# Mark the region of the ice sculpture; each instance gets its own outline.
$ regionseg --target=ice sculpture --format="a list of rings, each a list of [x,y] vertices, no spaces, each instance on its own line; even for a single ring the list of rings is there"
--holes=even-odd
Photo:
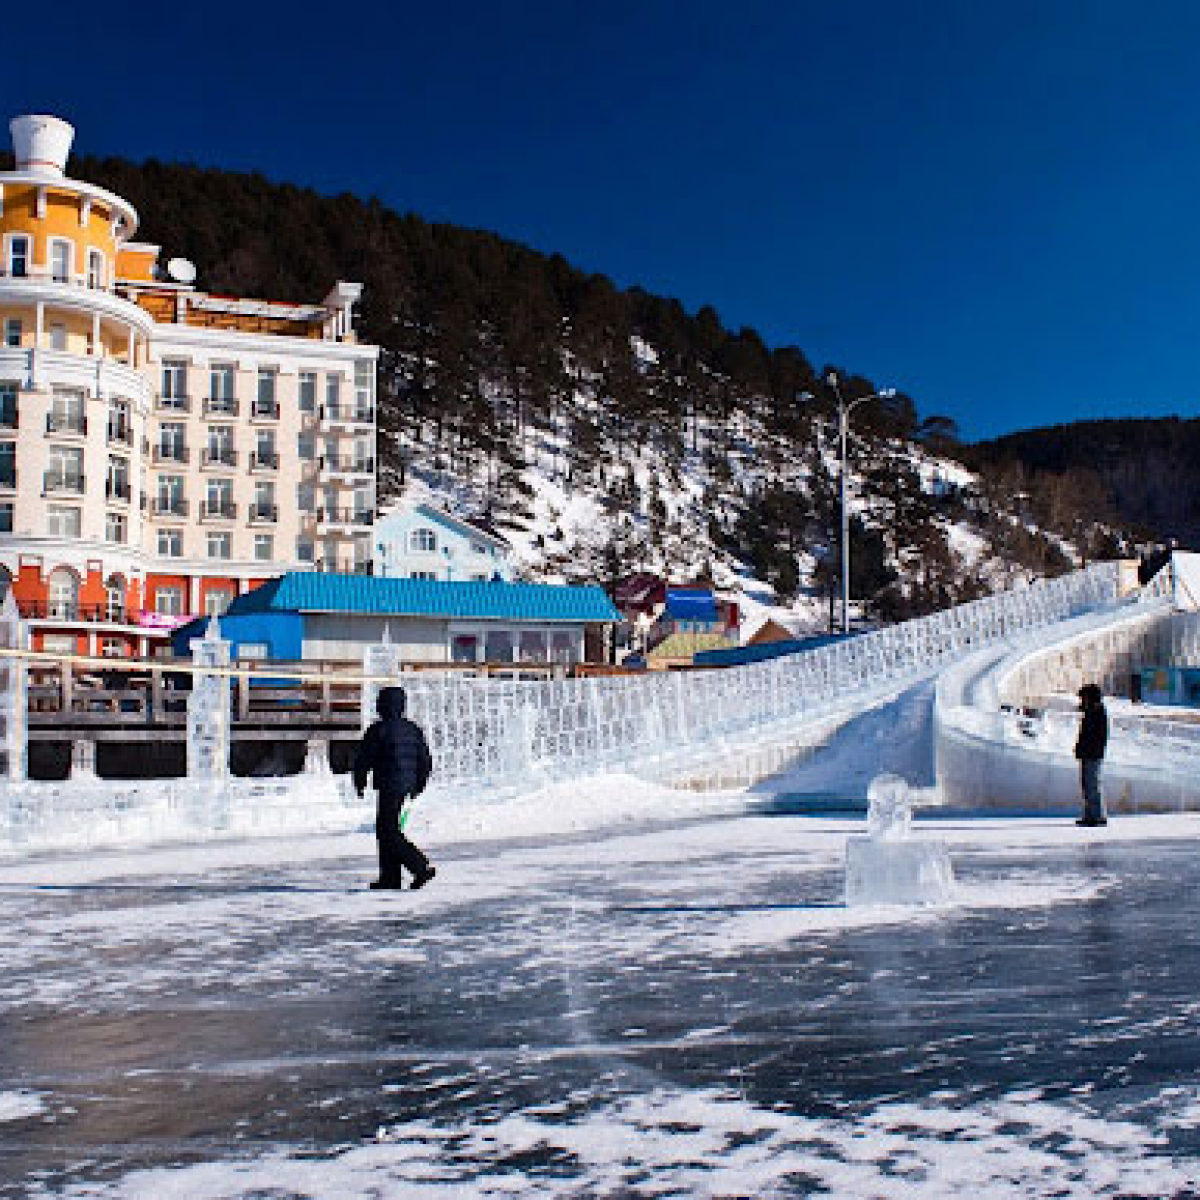
[[[190,780],[199,782],[224,781],[229,777],[230,722],[229,681],[227,675],[207,672],[202,668],[225,668],[230,664],[230,642],[221,638],[217,619],[213,616],[202,638],[193,642],[192,655],[196,670],[193,676],[193,687],[187,702],[187,775]]]
[[[0,658],[0,780],[17,781],[26,779],[27,747],[27,666],[22,658],[5,656]],[[23,650],[27,648],[27,631],[10,588],[0,606],[0,649]]]
[[[911,800],[907,782],[896,774],[882,774],[873,779],[868,791],[868,834],[848,837],[846,848],[845,879],[845,898],[848,906],[879,904],[937,904],[952,898],[954,884],[953,873],[945,842],[911,835]]]
[[[400,673],[401,655],[400,647],[392,644],[386,626],[380,643],[366,646],[363,655],[363,671],[364,677],[360,697],[360,727],[363,732],[376,718],[376,703],[380,690],[396,681]]]

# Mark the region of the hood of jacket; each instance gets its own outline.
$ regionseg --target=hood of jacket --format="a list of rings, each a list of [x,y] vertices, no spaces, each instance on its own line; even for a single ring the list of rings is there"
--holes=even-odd
[[[385,720],[400,718],[404,716],[406,704],[405,692],[403,688],[396,686],[382,688],[377,699],[377,710],[379,717]]]

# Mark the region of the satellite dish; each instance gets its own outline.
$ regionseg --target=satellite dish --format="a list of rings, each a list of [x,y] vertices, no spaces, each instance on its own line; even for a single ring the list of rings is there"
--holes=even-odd
[[[167,272],[174,281],[184,284],[190,284],[195,282],[197,274],[196,268],[192,262],[184,258],[171,258],[167,264]]]

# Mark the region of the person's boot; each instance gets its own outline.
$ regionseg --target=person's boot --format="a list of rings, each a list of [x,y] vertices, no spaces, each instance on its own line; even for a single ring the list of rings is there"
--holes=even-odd
[[[369,884],[370,890],[401,890],[404,882],[400,879],[392,879],[384,877],[380,877]]]
[[[425,869],[415,875],[410,885],[410,890],[416,890],[421,888],[435,877],[436,873],[436,869],[431,865],[427,865]]]

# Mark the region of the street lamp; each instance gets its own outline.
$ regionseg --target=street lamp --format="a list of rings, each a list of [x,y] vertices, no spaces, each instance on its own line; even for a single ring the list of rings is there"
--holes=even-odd
[[[842,633],[847,634],[849,630],[850,575],[849,513],[847,499],[849,418],[854,409],[871,400],[895,397],[895,388],[884,388],[874,393],[856,398],[848,402],[842,396],[838,374],[831,369],[824,380],[832,389],[837,401],[839,418],[840,470],[839,485],[841,520],[841,594]],[[801,399],[812,399],[811,395],[805,392]]]

